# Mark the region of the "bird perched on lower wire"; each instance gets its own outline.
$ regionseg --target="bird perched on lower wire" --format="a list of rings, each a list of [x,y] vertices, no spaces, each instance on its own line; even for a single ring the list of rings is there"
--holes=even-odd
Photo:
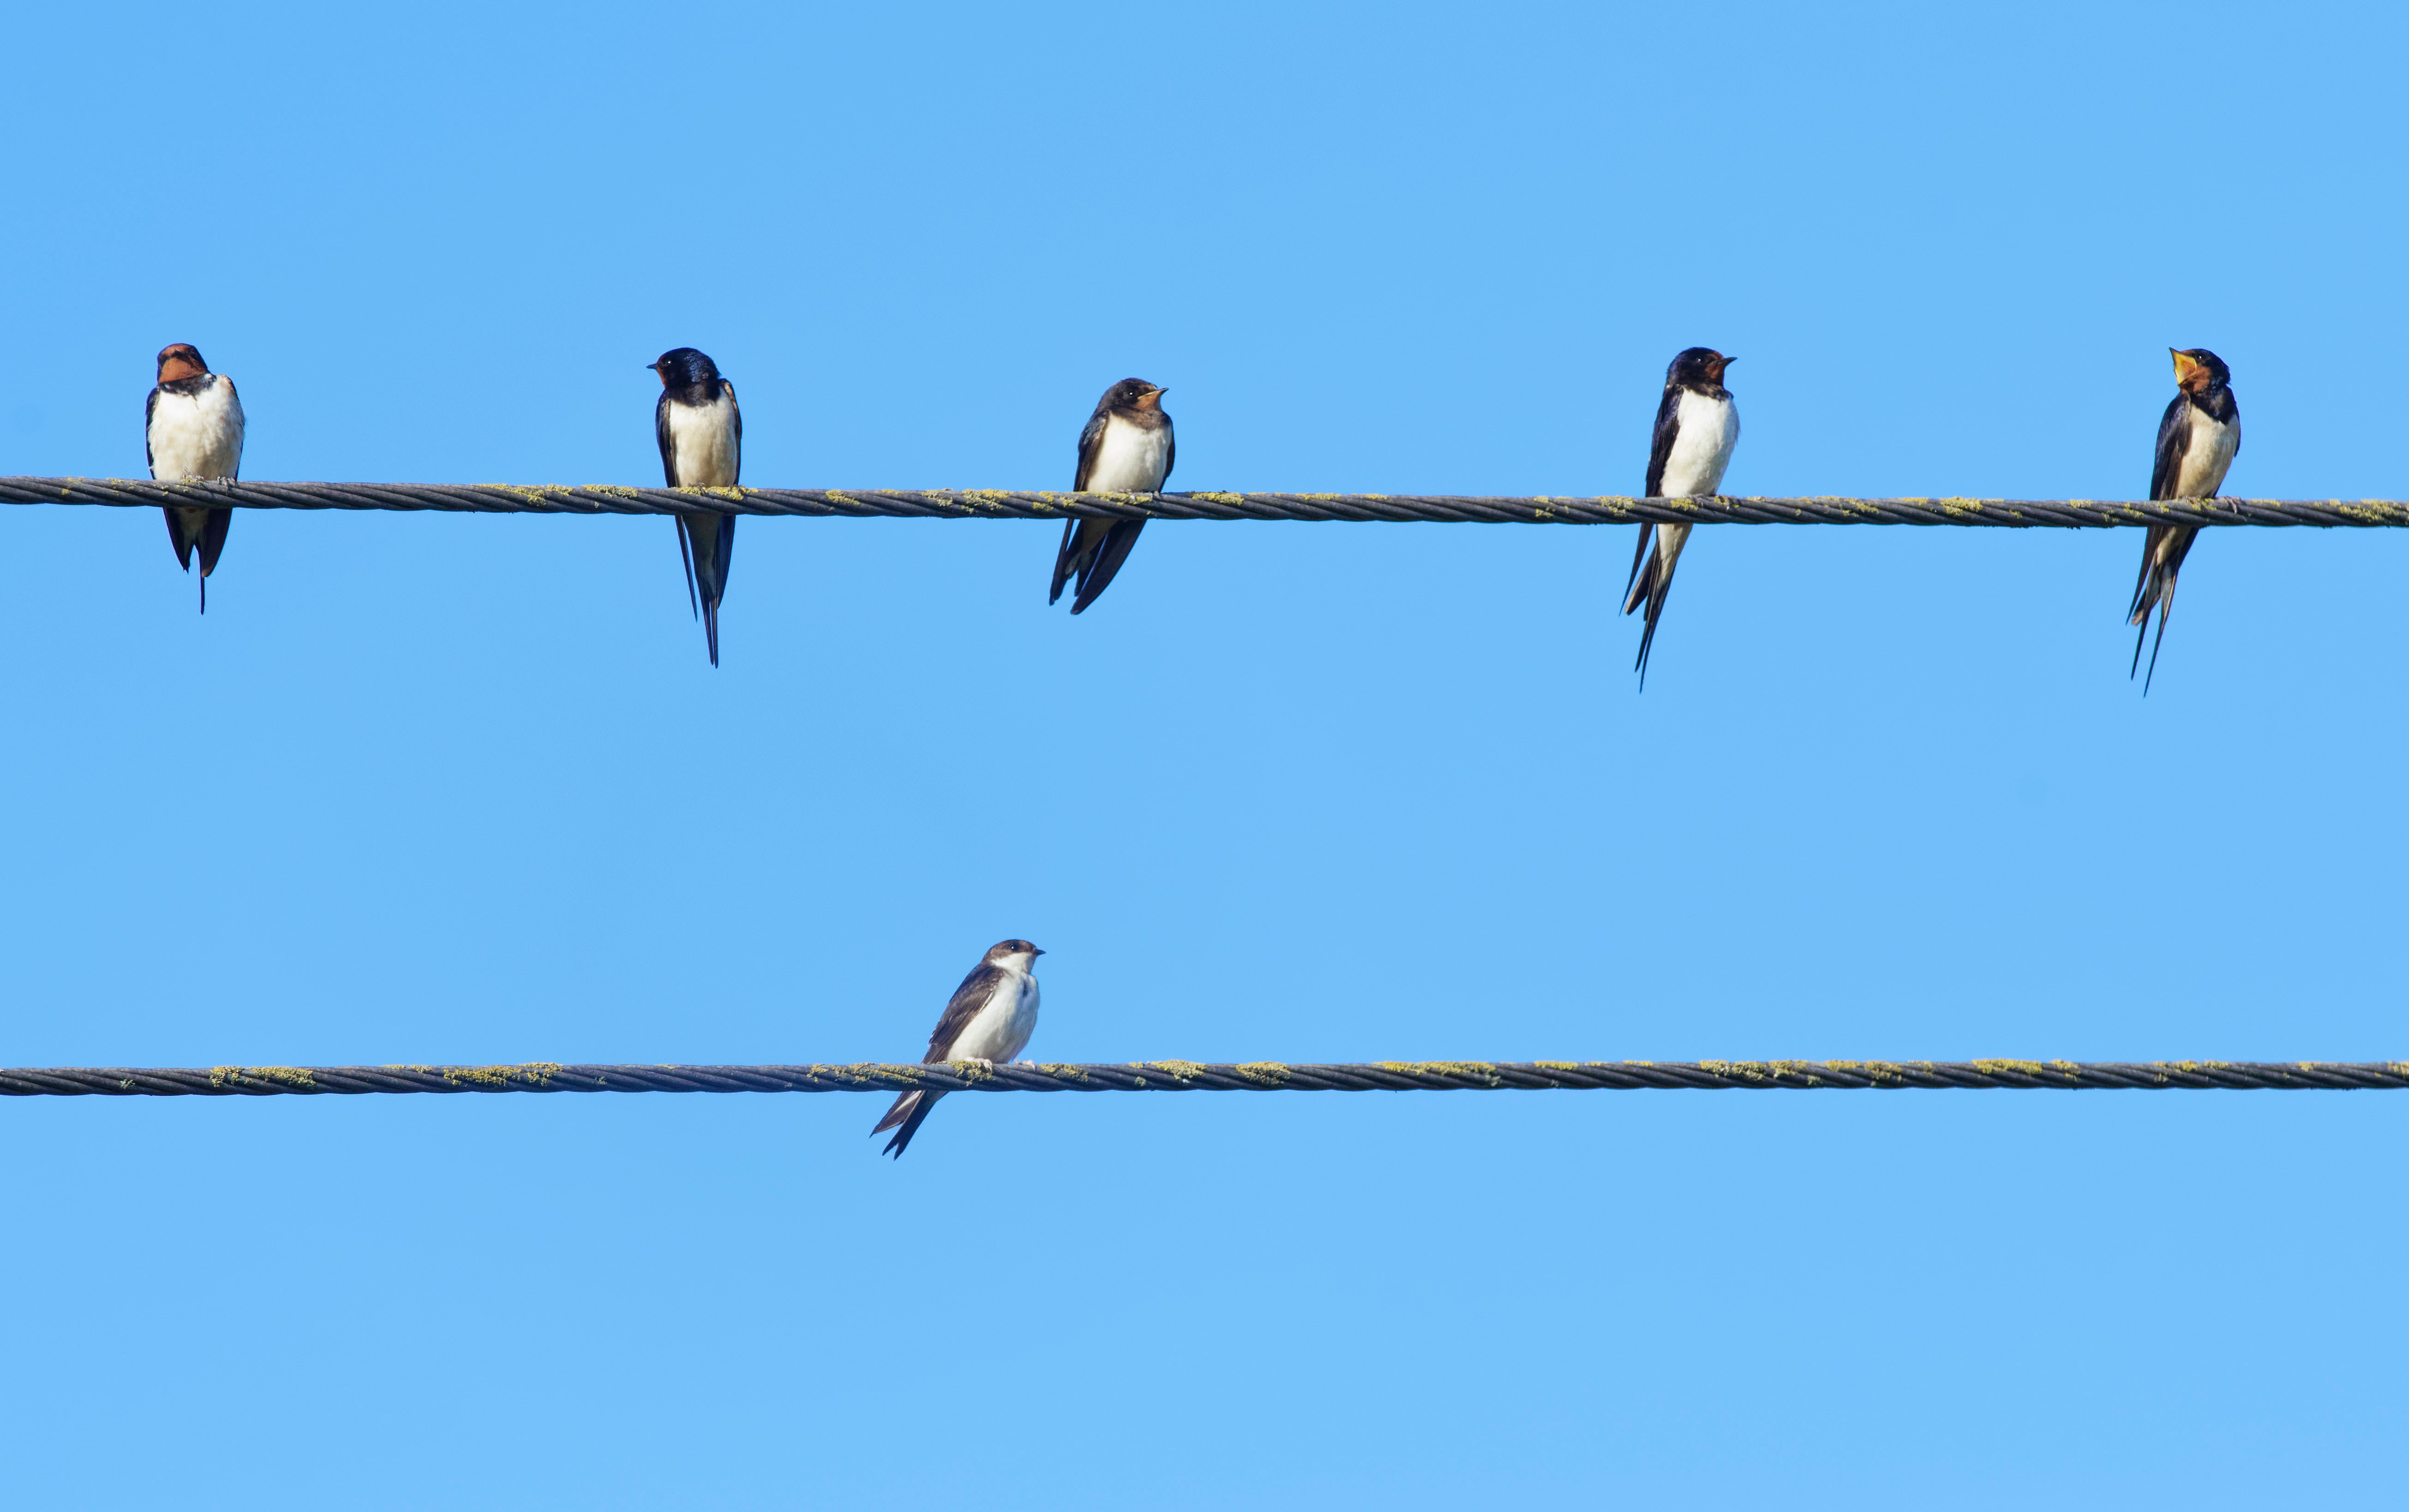
[[[1010,1061],[1026,1046],[1036,1024],[1040,999],[1039,985],[1031,973],[1033,959],[1045,952],[1025,940],[1009,939],[993,945],[957,988],[930,1037],[923,1064],[966,1060],[990,1069],[995,1061]],[[883,1152],[899,1158],[944,1093],[941,1089],[902,1093],[872,1132],[899,1130]]]
[[[164,348],[157,355],[156,382],[146,402],[146,454],[151,478],[166,481],[232,481],[238,477],[244,440],[245,418],[232,380],[209,371],[195,346],[179,342]],[[230,528],[232,509],[178,506],[164,507],[170,540],[181,567],[189,573],[195,546],[201,554],[200,608],[206,613],[206,583],[218,562]]]
[[[2240,446],[2239,405],[2229,386],[2229,368],[2214,353],[2204,349],[2171,349],[2179,392],[2165,410],[2158,432],[2149,497],[2152,500],[2205,499],[2216,497]],[[2157,637],[2152,645],[2150,675],[2143,680],[2147,695],[2181,569],[2200,527],[2155,523],[2147,527],[2144,554],[2128,623],[2139,627],[2130,675],[2138,670],[2142,641],[2150,635],[2146,622],[2153,606],[2158,610]]]
[[[1706,348],[1689,348],[1678,354],[1669,366],[1654,427],[1645,491],[1647,497],[1709,497],[1718,493],[1740,431],[1736,407],[1723,382],[1730,358]],[[1679,557],[1694,526],[1688,524],[1644,524],[1641,527],[1623,612],[1627,615],[1645,604],[1647,614],[1636,666],[1643,690],[1649,656]]]
[[[707,354],[689,347],[668,351],[650,366],[664,385],[656,411],[656,438],[668,487],[735,487],[740,478],[743,423],[734,390]],[[719,665],[718,616],[732,557],[733,515],[704,513],[675,518],[691,605],[704,624],[711,665]]]
[[[1171,472],[1176,456],[1172,418],[1160,408],[1164,388],[1133,377],[1118,382],[1104,392],[1079,438],[1074,492],[1160,494]],[[1147,521],[1076,519],[1067,521],[1052,578],[1048,603],[1058,602],[1064,586],[1075,571],[1077,583],[1072,613],[1081,613],[1104,591],[1124,562]]]

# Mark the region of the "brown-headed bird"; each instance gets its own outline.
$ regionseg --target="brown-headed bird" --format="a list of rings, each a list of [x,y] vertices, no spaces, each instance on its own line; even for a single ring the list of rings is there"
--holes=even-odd
[[[664,385],[656,411],[656,439],[668,487],[735,487],[740,478],[743,423],[732,385],[720,375],[711,358],[696,349],[679,348],[666,353],[649,366]],[[719,665],[718,614],[731,563],[734,516],[714,513],[675,517],[691,604],[704,624],[711,665]]]
[[[1160,494],[1176,459],[1172,418],[1160,408],[1164,388],[1133,377],[1118,382],[1104,392],[1079,438],[1074,492]],[[1055,602],[1075,572],[1077,583],[1072,614],[1080,613],[1104,591],[1125,560],[1147,522],[1143,520],[1075,519],[1067,521],[1049,591],[1049,605]]]
[[[1735,405],[1723,382],[1730,358],[1704,347],[1681,352],[1669,366],[1653,431],[1645,492],[1648,498],[1708,497],[1717,494],[1741,428]],[[1627,615],[1645,604],[1647,614],[1636,666],[1643,691],[1647,664],[1678,559],[1694,526],[1688,524],[1645,524],[1641,527],[1623,612]]]
[[[178,481],[232,481],[238,477],[244,440],[245,417],[231,379],[210,372],[194,345],[178,342],[164,348],[156,357],[156,384],[146,401],[146,455],[152,479]],[[234,511],[230,509],[166,505],[164,510],[172,545],[181,567],[189,573],[195,546],[200,553],[200,609],[205,614],[207,584],[223,551]]]
[[[996,1060],[1009,1061],[1026,1046],[1036,1024],[1040,999],[1039,985],[1031,973],[1033,959],[1045,952],[1025,940],[1009,939],[993,945],[957,988],[931,1034],[923,1064],[965,1060],[990,1068]],[[899,1158],[943,1094],[943,1090],[917,1090],[902,1093],[872,1132],[898,1130],[883,1152]]]
[[[2179,392],[2165,410],[2158,433],[2149,497],[2153,501],[2216,497],[2238,450],[2241,436],[2238,403],[2229,386],[2229,368],[2214,353],[2204,349],[2171,349]],[[2143,694],[2149,689],[2182,565],[2200,527],[2155,523],[2147,527],[2144,554],[2128,623],[2139,627],[2130,675],[2138,670],[2142,642],[2150,636],[2146,621],[2154,605],[2158,611],[2158,627]]]

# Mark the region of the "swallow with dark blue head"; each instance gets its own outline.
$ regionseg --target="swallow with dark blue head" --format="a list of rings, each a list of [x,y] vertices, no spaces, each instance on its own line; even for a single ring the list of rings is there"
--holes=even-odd
[[[656,409],[656,432],[667,486],[673,488],[734,488],[740,479],[743,423],[734,390],[707,354],[691,348],[675,348],[647,367],[659,377],[663,390]],[[675,517],[681,554],[689,590],[690,608],[703,620],[711,665],[719,665],[718,616],[732,557],[733,515],[704,511]]]
[[[1653,430],[1644,494],[1649,498],[1710,497],[1718,492],[1740,432],[1736,408],[1723,380],[1731,358],[1707,348],[1691,348],[1680,353],[1669,366]],[[1652,647],[1679,557],[1694,526],[1686,523],[1643,524],[1623,607],[1626,615],[1646,605],[1646,618],[1636,667],[1642,691]]]
[[[1171,417],[1160,408],[1164,388],[1132,377],[1106,389],[1079,437],[1074,492],[1160,494],[1176,463],[1176,441]],[[1082,613],[1109,585],[1126,559],[1147,520],[1075,519],[1067,521],[1049,590],[1049,605],[1058,601],[1066,583],[1077,576],[1073,614]]]
[[[245,417],[231,379],[210,372],[194,345],[179,342],[166,347],[156,356],[156,383],[146,401],[146,458],[153,480],[195,482],[232,481],[238,478],[244,440]],[[172,544],[181,567],[189,573],[195,546],[201,554],[200,608],[206,613],[207,579],[213,573],[229,532],[232,509],[166,505],[164,510]]]
[[[2150,493],[2152,501],[2216,497],[2240,445],[2239,410],[2227,364],[2207,349],[2171,350],[2179,391],[2164,411],[2157,437]],[[2128,624],[2139,627],[2129,677],[2138,670],[2142,642],[2149,634],[2148,618],[2153,606],[2158,610],[2157,638],[2152,642],[2150,672],[2144,679],[2144,697],[2149,690],[2181,567],[2198,534],[2198,527],[2155,523],[2147,527],[2143,560],[2129,611]]]

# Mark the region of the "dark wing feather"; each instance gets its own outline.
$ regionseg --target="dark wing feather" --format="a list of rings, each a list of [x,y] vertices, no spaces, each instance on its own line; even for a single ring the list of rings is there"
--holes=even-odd
[[[1626,582],[1625,598],[1623,612],[1628,614],[1634,611],[1650,591],[1649,585],[1642,583],[1640,576],[1643,566],[1648,562],[1656,529],[1654,524],[1643,523],[1639,528],[1638,540],[1631,570]]]
[[[700,618],[699,599],[696,586],[688,528],[685,517],[672,516],[677,532],[685,581],[689,590],[690,613]]]
[[[719,516],[715,523],[713,560],[713,596],[714,602],[724,598],[732,565],[732,549],[733,528],[738,517],[731,514]]]
[[[1677,434],[1681,388],[1668,386],[1665,392],[1653,427],[1651,454],[1646,477],[1645,497],[1661,497],[1662,481]]]
[[[1642,640],[1635,668],[1639,675],[1639,686],[1643,692],[1650,654],[1668,593],[1672,569],[1659,554],[1651,563],[1645,585],[1647,609]]]
[[[673,434],[670,423],[670,397],[665,388],[656,408],[656,436],[664,472],[665,486],[674,488],[677,484]],[[700,608],[694,572],[693,553],[687,524],[684,516],[672,516],[678,536],[682,565],[689,592],[690,612],[700,618]]]
[[[1166,448],[1165,465],[1162,484],[1158,487],[1166,486],[1170,476],[1176,466],[1176,434],[1170,416],[1164,413],[1162,423],[1165,433]]]
[[[1049,589],[1048,605],[1058,601],[1064,586],[1084,557],[1092,555],[1092,542],[1086,538],[1096,523],[1077,518],[1067,519]]]
[[[145,437],[146,463],[151,477],[155,479],[155,458],[152,453],[150,431],[160,390],[154,386],[146,399],[145,415]]]
[[[1093,560],[1104,522],[1067,519],[1049,589],[1048,605],[1058,601],[1066,583]],[[1086,492],[1100,453],[1108,415],[1108,408],[1100,403],[1079,437],[1073,492]]]
[[[2149,495],[2153,502],[2175,497],[2175,479],[2183,476],[2183,454],[2192,448],[2192,395],[2178,394],[2166,404],[2166,413],[2158,417],[2158,454],[2149,465]],[[2166,548],[2166,537],[2181,525],[2153,525],[2142,539],[2142,573],[2132,586],[2132,600],[2128,624],[2139,624],[2166,591],[2166,579],[2175,564],[2158,565],[2158,552]],[[2131,652],[2135,666],[2142,662],[2142,647],[2137,640]]]
[[[206,512],[198,542],[202,578],[206,580],[213,572],[224,547],[234,512],[232,509],[212,509]]]
[[[2188,396],[2179,393],[2168,407],[2163,416],[2157,438],[2149,497],[2153,501],[2171,499],[2190,439],[2190,403]]]
[[[2171,599],[2176,584],[2174,567],[2171,565],[2158,598],[2158,621],[2157,636],[2153,641],[2150,667],[2143,678],[2145,698],[2154,682],[2155,667],[2162,643],[2167,622],[2171,614]],[[2144,614],[2141,634],[2147,634],[2146,613]],[[2139,646],[2137,640],[2136,657],[2138,662]]]
[[[1003,969],[985,960],[963,979],[949,1001],[930,1037],[923,1063],[934,1063],[949,1059],[955,1043],[979,1011],[984,1008],[1004,976]]]
[[[731,479],[731,486],[741,482],[743,429],[741,408],[738,404],[732,384],[723,380],[722,386],[728,396],[732,425],[732,450],[735,454],[735,477]]]
[[[173,548],[177,554],[181,569],[189,571],[193,549],[197,538],[196,532],[188,529],[185,518],[186,511],[180,507],[172,505],[162,508]]]
[[[1072,612],[1075,615],[1090,605],[1108,586],[1130,553],[1147,521],[1140,519],[1112,521],[1092,558],[1081,576]]]
[[[1083,429],[1078,441],[1076,467],[1073,492],[1085,492],[1100,454],[1108,414],[1107,407],[1100,405]]]
[[[944,1093],[937,1090],[921,1090],[902,1093],[872,1132],[876,1133],[902,1125],[900,1130],[882,1152],[899,1158]]]
[[[922,1100],[923,1094],[918,1091],[908,1091],[900,1095],[871,1131],[873,1135],[898,1126]]]
[[[2131,604],[2128,608],[2129,623],[2137,622],[2143,615],[2145,606],[2149,599],[2149,589],[2153,568],[2158,554],[2159,544],[2168,526],[2154,524],[2146,527],[2143,556]],[[2135,661],[2138,667],[2138,645]]]
[[[733,515],[722,516],[698,516],[686,525],[692,551],[691,574],[694,585],[700,589],[700,608],[712,667],[719,666],[718,613],[725,593],[732,554]]]
[[[2146,529],[2143,556],[2130,607],[2128,623],[2142,624],[2151,607],[2163,601],[2190,542],[2188,527],[2155,523]],[[2192,432],[2192,405],[2188,394],[2177,393],[2163,414],[2156,446],[2149,497],[2153,501],[2173,499],[2184,457],[2188,449]],[[2138,669],[2140,644],[2137,637],[2135,662]]]
[[[1647,630],[1643,636],[1641,657],[1642,669],[1663,599],[1657,591],[1661,567],[1652,559],[1657,530],[1654,525],[1642,523],[1631,571],[1626,582],[1624,613],[1634,612],[1643,601],[1652,603]],[[1653,427],[1643,497],[1661,497],[1662,481],[1677,434],[1681,389],[1669,385],[1665,391]]]

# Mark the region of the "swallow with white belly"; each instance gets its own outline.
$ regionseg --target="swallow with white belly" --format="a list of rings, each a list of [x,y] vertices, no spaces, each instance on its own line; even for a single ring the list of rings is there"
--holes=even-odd
[[[990,1069],[995,1061],[1010,1061],[1026,1046],[1036,1024],[1040,999],[1039,985],[1031,973],[1033,959],[1045,952],[1025,940],[1010,939],[994,944],[957,988],[931,1035],[923,1064],[967,1060]],[[943,1094],[943,1090],[914,1090],[901,1095],[872,1132],[899,1130],[883,1152],[899,1158]]]
[[[734,390],[708,355],[688,347],[667,352],[649,366],[664,385],[656,411],[656,439],[668,487],[734,488],[740,479],[743,423]],[[711,665],[719,665],[718,616],[731,562],[734,516],[707,512],[675,518],[691,604],[704,623]]]
[[[2180,390],[2163,414],[2157,443],[2150,494],[2151,500],[2206,499],[2216,497],[2240,446],[2239,405],[2230,388],[2229,367],[2214,353],[2204,349],[2171,350]],[[2181,568],[2200,527],[2157,523],[2147,527],[2143,560],[2129,612],[2128,625],[2140,626],[2128,678],[2137,670],[2151,608],[2158,609],[2157,636],[2152,645],[2150,675],[2143,680],[2147,697]]]
[[[1722,380],[1731,359],[1707,348],[1691,348],[1680,353],[1669,366],[1653,432],[1644,496],[1651,498],[1709,497],[1718,493],[1740,431],[1735,405]],[[1626,616],[1645,603],[1647,614],[1636,666],[1643,691],[1648,661],[1679,557],[1694,526],[1688,524],[1643,524],[1623,609]]]
[[[180,342],[165,347],[156,357],[156,384],[146,401],[146,454],[151,478],[166,481],[233,481],[238,476],[246,422],[233,382],[209,370],[194,345]],[[200,555],[200,609],[206,613],[207,582],[221,557],[234,511],[222,508],[166,506],[164,510],[172,544],[181,568],[189,573],[196,546]]]
[[[1160,494],[1176,461],[1172,418],[1161,409],[1161,387],[1135,378],[1122,380],[1106,390],[1079,438],[1074,492]],[[1073,614],[1079,614],[1104,592],[1122,566],[1146,523],[1141,520],[1068,520],[1053,573],[1048,603],[1057,602],[1067,582],[1077,576]]]

